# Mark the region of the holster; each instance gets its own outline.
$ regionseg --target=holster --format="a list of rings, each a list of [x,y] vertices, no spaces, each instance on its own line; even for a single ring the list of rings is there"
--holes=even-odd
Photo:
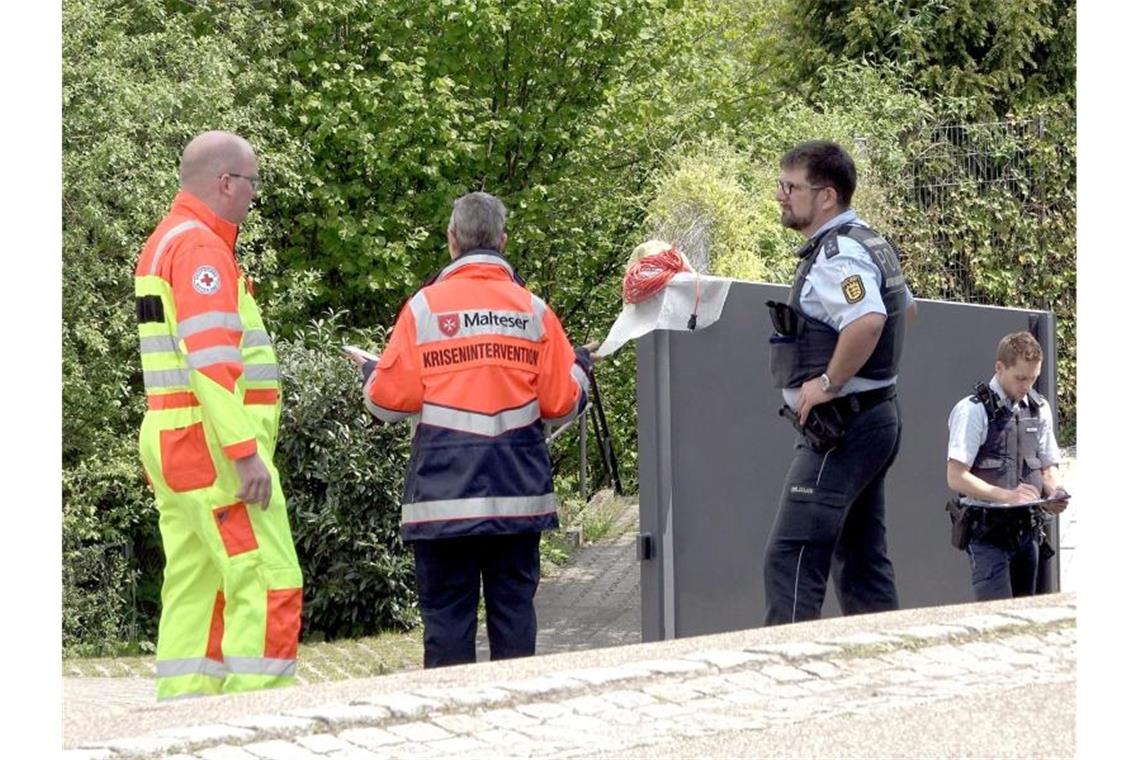
[[[1055,555],[1056,552],[1049,539],[1048,524],[1048,517],[1044,512],[1039,509],[1035,508],[1033,520],[1033,525],[1038,532],[1039,554],[1040,561],[1046,561]]]
[[[958,498],[948,501],[945,508],[949,515],[951,523],[951,543],[954,548],[965,551],[969,543],[972,527],[976,517],[975,510],[962,504]]]
[[[798,413],[786,404],[778,412],[779,416],[788,419],[797,432],[801,434],[816,451],[825,452],[838,446],[846,432],[846,422],[841,412],[832,404],[821,404],[810,409],[805,426],[800,424]]]

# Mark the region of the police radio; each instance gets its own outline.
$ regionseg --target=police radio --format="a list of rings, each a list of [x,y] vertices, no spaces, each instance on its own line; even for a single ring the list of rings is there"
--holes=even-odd
[[[997,398],[987,383],[977,382],[974,387],[974,395],[983,406],[988,420],[992,421],[996,418],[999,408],[999,403]]]

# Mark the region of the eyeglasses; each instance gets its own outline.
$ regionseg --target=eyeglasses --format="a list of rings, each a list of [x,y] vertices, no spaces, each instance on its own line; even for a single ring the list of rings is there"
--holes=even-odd
[[[261,185],[261,178],[257,175],[246,175],[230,172],[226,172],[217,176],[221,177],[226,176],[244,178],[249,182],[254,193],[256,194],[259,192]]]
[[[789,195],[797,189],[803,189],[818,190],[825,189],[830,186],[825,185],[821,186],[802,183],[789,182],[781,179],[777,179],[776,184],[778,191],[784,194]]]

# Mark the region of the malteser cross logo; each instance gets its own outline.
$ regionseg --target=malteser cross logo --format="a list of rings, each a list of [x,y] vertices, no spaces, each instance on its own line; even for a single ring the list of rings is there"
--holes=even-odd
[[[459,326],[459,319],[458,314],[454,313],[438,315],[438,325],[441,332],[448,337],[452,337],[458,332]]]

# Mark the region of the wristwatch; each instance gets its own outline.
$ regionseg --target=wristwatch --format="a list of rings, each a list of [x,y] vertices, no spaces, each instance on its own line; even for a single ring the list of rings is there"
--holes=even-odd
[[[832,383],[830,379],[826,373],[820,375],[818,379],[822,390],[826,393],[830,391],[832,387]]]

